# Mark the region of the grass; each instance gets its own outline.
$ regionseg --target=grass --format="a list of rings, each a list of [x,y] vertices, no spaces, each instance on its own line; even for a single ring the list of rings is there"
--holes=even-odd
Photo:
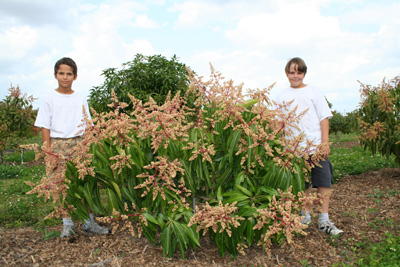
[[[44,202],[43,197],[38,198],[37,195],[29,195],[25,194],[31,189],[24,181],[28,181],[36,183],[40,181],[45,172],[44,166],[34,166],[28,167],[24,164],[20,165],[21,157],[20,152],[16,152],[5,154],[5,160],[6,164],[0,166],[0,227],[11,228],[25,226],[33,226],[43,232],[44,238],[51,238],[59,235],[59,232],[48,231],[48,225],[58,224],[62,221],[54,219],[45,221],[43,218],[51,212],[53,207],[52,203]],[[345,244],[350,250],[352,254],[346,257],[354,259],[354,264],[349,265],[339,264],[334,266],[400,266],[400,238],[398,233],[385,233],[384,240],[380,243],[375,244],[370,242],[366,239],[362,242],[355,243],[350,240]],[[378,170],[384,168],[399,167],[395,163],[394,158],[388,158],[378,155],[374,155],[369,151],[364,151],[362,147],[346,148],[336,148],[332,147],[331,152],[330,159],[334,167],[334,178],[336,182],[340,182],[340,178],[347,175],[361,174],[371,170]],[[381,191],[375,190],[373,194],[367,195],[379,203],[382,197],[400,194],[398,191]],[[377,219],[371,222],[371,228],[378,228],[384,225],[393,224],[393,221]],[[340,142],[356,141],[356,135],[341,135]],[[32,151],[25,151],[23,159],[25,163],[35,159]],[[307,260],[300,261],[301,266],[309,266]],[[344,215],[347,216],[356,216],[352,212]],[[375,212],[371,208],[368,212]],[[333,142],[335,137],[330,137]]]
[[[367,240],[364,242],[359,242],[355,244],[349,245],[353,248],[353,252],[356,256],[356,259],[350,264],[339,263],[332,266],[339,267],[379,267],[383,266],[398,267],[400,266],[400,237],[398,234],[386,232],[382,242],[376,243],[371,243]],[[355,252],[360,249],[359,253]]]
[[[42,219],[53,210],[52,203],[48,202],[45,203],[43,197],[38,198],[36,194],[31,196],[27,194],[32,188],[25,183],[26,182],[38,183],[45,174],[45,168],[43,165],[27,167],[25,164],[19,164],[21,159],[21,152],[14,152],[6,154],[5,159],[6,164],[0,166],[0,226],[3,227],[10,228],[26,226],[31,226],[42,227],[53,224],[58,222],[54,220],[46,220]],[[34,154],[31,150],[24,153],[24,162],[26,162],[34,160]]]
[[[370,170],[378,170],[384,168],[394,168],[399,166],[396,164],[394,156],[387,158],[378,154],[372,155],[371,150],[364,150],[361,146],[356,146],[351,149],[345,148],[339,148],[331,147],[331,153],[329,158],[332,163],[334,169],[333,178],[336,183],[344,176],[349,175],[356,175],[364,173]],[[354,134],[348,135],[343,135],[341,142],[353,141],[357,140]]]

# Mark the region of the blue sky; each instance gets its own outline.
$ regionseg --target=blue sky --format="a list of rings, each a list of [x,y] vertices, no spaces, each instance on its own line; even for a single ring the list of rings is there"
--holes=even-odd
[[[160,54],[168,58],[174,55],[200,75],[206,77],[210,75],[210,63],[228,79],[233,79],[237,84],[244,83],[244,88],[263,88],[277,82],[271,92],[272,99],[281,90],[289,85],[283,68],[289,59],[296,56],[302,57],[308,65],[308,71],[304,82],[318,86],[333,105],[332,109],[342,112],[350,112],[357,108],[360,100],[358,80],[366,84],[377,85],[385,78],[390,79],[400,74],[400,3],[396,0],[367,1],[357,0],[186,0],[179,1],[157,0],[131,1],[115,0],[111,1],[45,0],[0,0],[0,99],[4,99],[11,84],[20,86],[23,92],[38,98],[33,105],[37,107],[42,97],[58,85],[53,75],[54,63],[63,56],[71,57],[78,63],[78,78],[73,85],[74,89],[88,95],[90,88],[102,84],[101,71],[111,67],[120,68],[122,64],[133,59],[138,52],[147,55]]]

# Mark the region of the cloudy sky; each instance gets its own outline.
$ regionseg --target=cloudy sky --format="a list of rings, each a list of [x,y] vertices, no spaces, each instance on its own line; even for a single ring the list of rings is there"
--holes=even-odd
[[[232,79],[238,84],[243,82],[245,88],[263,88],[277,82],[271,93],[272,98],[282,89],[289,85],[283,68],[289,59],[296,56],[303,57],[309,68],[304,82],[318,86],[333,105],[332,109],[341,112],[350,112],[357,108],[359,103],[359,81],[376,86],[385,78],[390,79],[400,74],[400,2],[396,0],[198,0],[145,0],[141,1],[109,0],[0,0],[0,99],[4,99],[11,84],[20,86],[23,92],[38,98],[33,105],[38,106],[40,100],[48,91],[58,86],[53,74],[54,63],[63,56],[72,57],[78,65],[78,78],[73,85],[74,89],[88,95],[90,88],[103,84],[101,72],[110,67],[120,68],[122,64],[133,59],[138,52],[147,55],[161,54],[169,59],[174,55],[200,75],[208,77],[210,73],[210,63],[227,78]]]

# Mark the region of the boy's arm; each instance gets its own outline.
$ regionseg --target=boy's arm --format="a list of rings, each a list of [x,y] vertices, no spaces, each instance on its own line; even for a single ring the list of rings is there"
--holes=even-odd
[[[41,128],[42,138],[43,144],[47,143],[47,147],[49,148],[51,147],[50,138],[50,130],[45,128]]]
[[[323,152],[325,158],[329,158],[328,157],[330,153],[329,138],[329,120],[327,117],[320,122],[321,128],[321,143],[326,143],[325,149]]]

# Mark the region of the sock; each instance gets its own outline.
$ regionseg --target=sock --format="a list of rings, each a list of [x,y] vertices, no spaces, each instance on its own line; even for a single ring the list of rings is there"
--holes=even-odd
[[[64,217],[66,218],[62,218],[63,222],[63,225],[68,225],[73,226],[73,222],[71,218],[72,217]]]
[[[324,221],[329,221],[329,217],[328,213],[320,213],[319,216],[319,223],[326,222]]]
[[[305,219],[311,219],[310,211],[305,211],[307,212],[301,211],[301,215],[305,217]]]

